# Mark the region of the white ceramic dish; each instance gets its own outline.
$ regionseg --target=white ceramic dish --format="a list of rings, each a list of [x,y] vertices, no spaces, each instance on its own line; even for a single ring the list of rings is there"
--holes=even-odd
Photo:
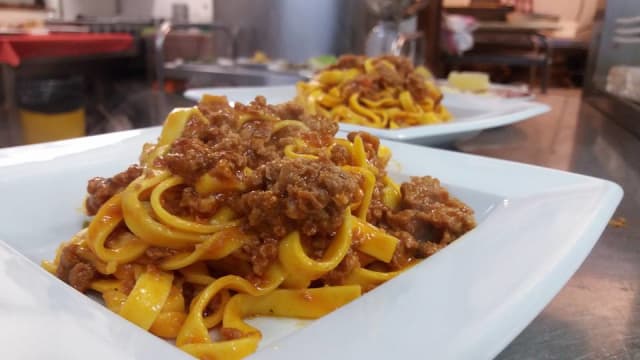
[[[245,87],[226,87],[196,88],[187,90],[184,95],[187,98],[194,101],[199,101],[203,95],[208,94],[223,95],[227,96],[230,101],[245,103],[252,101],[257,95],[264,95],[269,103],[279,103],[286,102],[296,97],[296,90],[295,85],[282,85],[280,86],[267,86]]]
[[[476,209],[479,226],[455,243],[389,282],[323,318],[306,325],[296,320],[260,319],[252,320],[263,329],[264,338],[254,359],[348,359],[357,358],[380,359],[487,359],[496,355],[538,314],[573,274],[594,245],[621,198],[622,190],[616,184],[589,177],[515,163],[387,141],[396,159],[390,166],[391,174],[400,180],[412,175],[432,175],[441,179],[453,193]],[[3,199],[0,205],[0,332],[3,359],[189,359],[172,345],[141,330],[39,268],[41,259],[51,259],[57,246],[80,228],[84,217],[79,212],[87,179],[94,176],[109,176],[136,161],[143,142],[155,141],[160,129],[152,128],[47,144],[0,150],[0,187]]]
[[[471,137],[484,130],[511,124],[531,118],[551,110],[547,105],[537,102],[461,93],[459,94],[446,94],[443,101],[454,117],[453,121],[441,124],[411,127],[400,129],[379,129],[349,124],[340,124],[341,129],[347,131],[354,131],[363,130],[385,139],[424,145],[440,145],[450,143],[457,140]],[[294,98],[296,94],[295,86],[258,87],[214,88],[189,89],[184,95],[188,98],[197,102],[205,94],[226,94],[230,101],[245,102],[251,101],[258,95],[264,95],[269,103],[276,103],[285,102]]]
[[[487,91],[482,93],[476,94],[487,98],[502,98],[503,100],[520,101],[532,100],[536,97],[529,89],[528,85],[515,85],[491,83]],[[442,79],[437,81],[437,82],[445,97],[451,94],[469,94],[474,95],[473,92],[462,91],[449,85],[448,81],[446,79]]]

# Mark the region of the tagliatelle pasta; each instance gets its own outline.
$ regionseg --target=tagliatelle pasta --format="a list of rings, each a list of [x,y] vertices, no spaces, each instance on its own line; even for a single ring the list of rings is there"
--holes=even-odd
[[[81,292],[98,292],[109,309],[155,335],[174,340],[178,347],[199,359],[242,358],[257,350],[262,333],[243,320],[249,316],[274,316],[316,319],[351,301],[412,266],[416,260],[427,257],[476,226],[471,209],[453,197],[432,177],[415,178],[399,186],[385,173],[391,152],[368,133],[351,133],[346,140],[335,138],[336,124],[323,117],[306,114],[298,104],[267,105],[261,96],[250,104],[230,106],[225,97],[205,96],[197,107],[173,110],[166,120],[157,143],[144,145],[139,163],[110,178],[91,178],[85,208],[92,217],[88,227],[60,246],[54,260],[42,266]],[[219,331],[220,340],[212,340],[211,330]]]
[[[450,121],[452,117],[441,102],[442,95],[428,70],[423,67],[414,68],[407,59],[396,56],[384,56],[369,58],[362,56],[347,55],[339,58],[337,63],[319,72],[309,82],[301,82],[297,84],[298,99],[310,112],[325,115],[341,122],[377,128],[387,128],[392,129],[413,126],[434,124]]]

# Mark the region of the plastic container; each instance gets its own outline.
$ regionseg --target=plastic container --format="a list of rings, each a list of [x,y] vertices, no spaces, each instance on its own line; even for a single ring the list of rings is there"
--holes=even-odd
[[[85,99],[82,78],[78,77],[70,77],[66,78],[44,79],[31,79],[20,81],[17,88],[18,92],[18,103],[24,143],[28,144],[66,139],[85,135]]]

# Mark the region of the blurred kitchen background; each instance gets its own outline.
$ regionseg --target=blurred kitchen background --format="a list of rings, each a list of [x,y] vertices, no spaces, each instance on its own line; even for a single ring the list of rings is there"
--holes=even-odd
[[[0,95],[0,147],[156,125],[160,124],[170,108],[193,104],[182,96],[185,90],[193,87],[284,85],[303,80],[342,54],[395,52],[408,56],[417,64],[425,63],[437,77],[445,79],[451,70],[472,70],[488,73],[493,83],[505,84],[504,93],[559,94],[591,102],[603,112],[622,107],[634,114],[640,101],[640,68],[632,66],[640,64],[640,1],[608,0],[334,0],[315,1],[295,0],[147,0],[133,1],[111,0],[92,1],[68,0],[0,0],[0,60],[2,83]],[[638,125],[627,121],[626,125],[638,132]]]

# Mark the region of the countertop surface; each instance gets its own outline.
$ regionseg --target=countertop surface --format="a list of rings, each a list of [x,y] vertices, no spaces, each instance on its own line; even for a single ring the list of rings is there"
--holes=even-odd
[[[550,113],[518,124],[486,131],[474,138],[457,143],[454,149],[465,152],[555,168],[611,180],[623,187],[625,195],[613,219],[625,218],[626,223],[623,227],[608,226],[589,256],[571,280],[546,308],[496,359],[502,360],[513,359],[640,359],[640,194],[637,190],[640,183],[640,139],[630,133],[586,103],[582,103],[578,92],[561,93],[538,97],[540,101],[548,103],[553,108]]]
[[[608,226],[589,256],[565,287],[523,332],[498,356],[497,360],[562,359],[598,360],[603,359],[640,360],[640,194],[637,190],[640,183],[640,139],[629,132],[588,104],[582,104],[579,91],[552,91],[548,95],[538,96],[537,100],[548,104],[553,109],[549,113],[517,124],[485,131],[473,138],[459,142],[452,147],[458,151],[549,167],[593,176],[614,181],[624,188],[625,195],[613,218],[626,218],[626,225],[620,227]]]

